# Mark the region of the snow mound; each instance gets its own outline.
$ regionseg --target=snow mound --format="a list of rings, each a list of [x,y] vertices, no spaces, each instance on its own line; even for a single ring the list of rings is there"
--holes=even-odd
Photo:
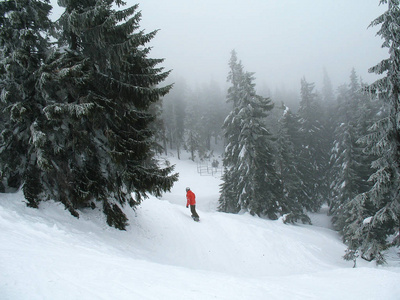
[[[373,264],[359,261],[356,269],[352,269],[352,263],[342,260],[345,248],[336,232],[329,229],[323,215],[313,215],[318,225],[286,225],[279,221],[270,221],[247,215],[233,215],[216,212],[220,179],[212,176],[198,176],[194,162],[172,160],[181,176],[172,191],[161,199],[151,198],[143,202],[136,212],[126,209],[131,224],[125,232],[108,227],[100,211],[88,209],[79,219],[74,218],[59,204],[52,202],[43,203],[39,209],[32,209],[24,206],[22,194],[0,194],[0,299],[196,299],[397,299],[400,292],[400,262],[393,259],[386,267],[377,267]],[[190,185],[197,197],[200,222],[193,222],[185,205],[184,188]]]

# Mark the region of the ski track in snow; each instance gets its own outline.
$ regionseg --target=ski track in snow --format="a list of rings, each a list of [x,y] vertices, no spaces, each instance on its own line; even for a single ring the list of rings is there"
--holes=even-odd
[[[13,194],[0,194],[0,300],[35,299],[342,299],[400,299],[400,262],[397,249],[390,253],[388,266],[378,267],[373,263],[358,260],[356,269],[352,268],[353,263],[342,260],[345,248],[338,234],[331,229],[328,217],[323,212],[310,215],[314,225],[284,225],[281,220],[271,221],[248,215],[235,215],[216,212],[218,202],[220,178],[210,176],[201,176],[197,174],[196,164],[190,161],[170,158],[180,174],[180,178],[171,191],[159,199],[152,197],[144,201],[136,211],[126,209],[130,224],[126,231],[120,231],[107,226],[101,211],[88,209],[79,219],[74,218],[58,203],[51,202],[42,203],[38,210],[26,207],[21,193]],[[200,223],[193,221],[186,206],[185,187],[189,185],[196,195]]]

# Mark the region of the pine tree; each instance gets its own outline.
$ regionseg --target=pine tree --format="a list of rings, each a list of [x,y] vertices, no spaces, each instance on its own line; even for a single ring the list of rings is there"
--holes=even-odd
[[[349,96],[349,92],[347,86],[341,86],[339,89],[338,102],[338,111],[337,116],[338,125],[335,131],[335,137],[334,146],[331,151],[333,181],[331,185],[332,192],[331,193],[330,209],[329,213],[333,216],[332,221],[336,229],[339,230],[345,225],[338,221],[343,214],[344,205],[356,196],[360,192],[355,186],[358,174],[355,169],[354,153],[356,140],[358,139],[354,132],[354,123],[352,119],[355,113],[353,100]]]
[[[388,4],[388,10],[372,22],[370,26],[382,25],[378,33],[384,41],[382,46],[389,49],[389,57],[370,69],[370,71],[379,74],[386,73],[384,77],[371,84],[368,88],[379,97],[385,106],[386,114],[370,128],[370,133],[361,140],[367,143],[369,153],[378,157],[371,165],[376,171],[370,178],[373,184],[370,190],[356,197],[351,205],[358,206],[360,211],[367,211],[357,221],[353,222],[353,233],[352,239],[358,241],[348,246],[353,252],[359,250],[364,258],[368,260],[376,259],[377,263],[384,263],[384,250],[395,243],[399,244],[399,233],[394,230],[400,226],[400,125],[400,94],[400,73],[400,9],[398,0],[381,0],[379,4]],[[396,239],[389,239],[393,234],[398,234]]]
[[[224,152],[223,159],[224,173],[222,178],[221,191],[219,202],[219,210],[225,212],[234,213],[238,213],[241,208],[238,198],[237,190],[237,184],[240,179],[239,174],[235,171],[234,167],[237,163],[240,151],[239,148],[239,134],[241,130],[239,117],[237,118],[239,111],[239,104],[241,93],[241,80],[244,72],[242,64],[237,58],[236,51],[232,50],[229,65],[230,71],[227,80],[232,85],[228,88],[227,101],[232,105],[232,109],[225,120],[223,126],[226,145]]]
[[[360,138],[364,137],[367,133],[367,128],[369,128],[378,114],[378,110],[370,99],[369,95],[364,92],[363,84],[359,81],[354,68],[350,76],[350,83],[339,88],[338,105],[336,113],[337,127],[335,134],[336,139],[331,154],[333,179],[331,186],[330,214],[333,216],[332,221],[336,229],[339,230],[343,237],[343,241],[348,245],[344,258],[355,262],[359,254],[359,248],[363,242],[361,237],[365,232],[364,220],[370,216],[372,207],[369,200],[365,197],[365,193],[371,186],[367,179],[372,175],[370,166],[374,157],[364,152],[364,145],[360,143]]]
[[[279,121],[279,128],[277,134],[277,157],[278,175],[280,176],[281,188],[282,189],[279,197],[281,200],[281,214],[285,216],[284,221],[294,223],[300,219],[303,223],[311,223],[311,221],[304,211],[298,186],[301,186],[301,181],[298,170],[297,154],[299,150],[298,131],[300,124],[298,119],[295,114],[292,113],[289,108],[284,105],[282,107],[283,113]]]
[[[57,23],[60,29],[59,42],[62,51],[56,51],[50,56],[41,70],[42,74],[39,86],[47,105],[43,109],[46,119],[35,122],[30,126],[33,137],[32,141],[35,148],[35,162],[39,169],[35,177],[43,183],[42,196],[34,200],[38,201],[49,198],[62,202],[73,215],[79,216],[78,208],[89,206],[100,206],[107,217],[107,223],[119,229],[125,229],[128,219],[121,209],[126,203],[134,209],[149,193],[159,196],[163,192],[169,190],[177,178],[177,174],[171,175],[173,167],[160,168],[155,158],[155,151],[158,147],[154,138],[154,130],[151,126],[156,117],[150,107],[169,91],[170,86],[157,87],[169,74],[156,67],[163,60],[146,58],[150,50],[144,46],[155,36],[156,32],[146,34],[142,31],[138,31],[141,15],[137,11],[137,5],[121,10],[112,9],[113,5],[121,6],[123,1],[92,1],[82,2],[71,0],[65,0],[58,3],[66,9]]]
[[[373,101],[370,94],[366,91],[366,87],[358,77],[354,69],[353,69],[350,76],[349,92],[349,96],[354,103],[351,108],[353,112],[353,118],[352,122],[354,127],[354,133],[357,139],[353,146],[354,150],[355,170],[358,175],[355,184],[359,192],[362,193],[370,189],[371,185],[368,180],[372,173],[371,165],[375,157],[364,152],[365,145],[359,140],[368,134],[368,129],[378,120],[377,118],[380,108],[376,105],[378,101]]]
[[[44,101],[37,89],[37,85],[42,75],[40,70],[50,46],[48,36],[52,24],[48,17],[51,9],[48,1],[22,0],[0,1],[0,84],[1,92],[0,111],[1,131],[0,154],[0,170],[1,178],[8,190],[16,190],[24,183],[23,190],[29,206],[37,207],[36,197],[40,192],[40,185],[37,179],[31,176],[38,172],[35,163],[35,150],[32,144],[34,137],[32,133],[32,124],[44,119],[43,109]],[[7,190],[3,186],[3,191]]]
[[[299,188],[301,189],[301,198],[302,204],[308,211],[318,211],[323,203],[325,191],[324,180],[327,160],[325,148],[326,144],[324,136],[325,131],[321,120],[323,119],[323,112],[318,100],[317,95],[314,91],[314,83],[308,83],[304,77],[301,81],[301,100],[298,114],[300,118],[300,126],[299,133],[302,145],[298,155],[299,162],[298,166],[302,184]]]
[[[267,116],[267,112],[273,109],[273,105],[270,99],[259,96],[255,93],[253,73],[244,72],[241,63],[237,61],[236,54],[233,50],[230,62],[231,71],[227,79],[233,84],[228,91],[228,98],[233,104],[233,110],[227,118],[224,125],[226,138],[228,143],[224,156],[224,165],[226,172],[221,190],[220,209],[227,212],[237,212],[243,209],[255,214],[273,219],[277,218],[280,212],[278,199],[280,188],[273,153],[271,135],[265,126],[264,120]]]
[[[336,107],[335,94],[333,90],[332,84],[327,72],[326,69],[323,69],[323,77],[322,100],[322,107],[325,112],[324,117],[324,149],[325,153],[330,153],[333,144],[335,139],[335,130],[338,125],[338,119],[336,116]],[[332,171],[332,160],[326,155],[326,161],[324,175],[324,180],[327,184],[324,186],[324,190],[321,196],[327,200],[328,205],[330,205],[331,193],[331,188],[328,184],[336,179],[335,175]]]
[[[279,212],[278,198],[279,182],[275,166],[275,162],[273,156],[273,148],[271,140],[271,135],[264,123],[268,111],[272,110],[273,105],[270,99],[256,95],[253,83],[254,79],[251,73],[245,73],[243,78],[244,82],[243,90],[244,96],[241,100],[237,117],[240,121],[241,130],[239,134],[239,151],[238,164],[235,170],[240,174],[237,188],[240,204],[242,209],[247,209],[251,214],[264,215],[271,219],[277,219]]]
[[[364,95],[357,77],[355,70],[353,69],[350,76],[350,84],[339,88],[338,105],[336,114],[337,126],[335,133],[335,139],[334,146],[331,153],[333,180],[331,184],[331,189],[330,214],[333,216],[332,221],[337,230],[342,230],[348,220],[345,217],[344,211],[346,204],[359,194],[367,190],[367,180],[371,174],[366,168],[369,162],[367,157],[358,141],[365,133],[365,129],[363,125],[363,110],[368,99]]]

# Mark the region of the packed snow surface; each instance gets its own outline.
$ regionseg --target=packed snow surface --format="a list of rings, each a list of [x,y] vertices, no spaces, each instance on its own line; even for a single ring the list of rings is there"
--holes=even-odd
[[[311,215],[314,225],[284,225],[281,220],[273,221],[251,216],[247,214],[235,215],[217,212],[220,179],[219,174],[212,176],[199,176],[196,163],[171,157],[171,162],[175,164],[180,177],[171,192],[158,199],[151,197],[143,202],[137,210],[125,209],[131,222],[126,231],[120,231],[107,226],[101,211],[88,209],[79,219],[73,217],[58,203],[51,202],[42,203],[39,209],[32,209],[25,206],[22,194],[0,194],[0,300],[37,299],[237,299],[400,299],[400,260],[396,249],[389,257],[387,265],[378,267],[373,263],[357,260],[357,268],[353,268],[353,263],[342,260],[345,248],[338,234],[330,228],[330,222],[324,213]],[[194,222],[186,206],[185,191],[188,185],[196,195],[200,223]]]

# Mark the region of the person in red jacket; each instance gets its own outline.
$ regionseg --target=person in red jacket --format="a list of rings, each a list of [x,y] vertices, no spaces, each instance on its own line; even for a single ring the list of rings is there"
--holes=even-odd
[[[188,208],[190,204],[191,214],[192,212],[192,217],[193,219],[198,221],[199,220],[199,216],[196,211],[195,206],[196,206],[195,195],[190,189],[188,186],[186,189],[187,195],[186,193],[187,203],[186,207]]]

